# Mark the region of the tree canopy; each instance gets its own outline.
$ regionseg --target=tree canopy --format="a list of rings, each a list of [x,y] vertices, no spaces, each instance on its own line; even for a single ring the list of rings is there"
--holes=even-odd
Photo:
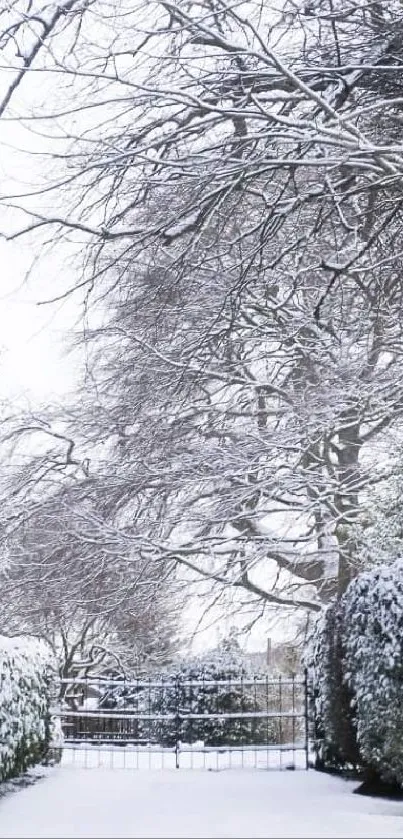
[[[71,287],[56,280],[49,289],[49,300],[75,292],[84,295],[86,364],[79,402],[58,418],[64,429],[59,439],[53,418],[48,430],[59,452],[50,467],[74,480],[96,480],[107,510],[99,537],[127,543],[161,571],[172,566],[255,602],[314,610],[344,589],[363,564],[355,529],[370,488],[384,473],[384,455],[398,429],[403,410],[401,237],[403,150],[400,137],[402,114],[403,17],[401,0],[381,3],[364,0],[284,1],[274,9],[261,1],[184,0],[129,3],[125,0],[27,4],[14,0],[3,15],[4,53],[10,81],[3,95],[3,119],[16,119],[26,132],[31,125],[43,135],[48,164],[44,181],[22,195],[4,196],[6,237],[84,245],[82,270]],[[25,111],[20,97],[37,73],[44,83],[44,101],[32,96]],[[31,463],[37,478],[50,457]]]

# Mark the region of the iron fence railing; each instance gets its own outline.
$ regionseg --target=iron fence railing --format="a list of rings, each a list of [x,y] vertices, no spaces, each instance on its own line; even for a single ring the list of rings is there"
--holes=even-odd
[[[137,768],[158,766],[222,768],[238,767],[285,768],[308,768],[308,682],[306,674],[290,676],[188,680],[179,678],[130,680],[93,677],[61,680],[61,702],[55,713],[60,718],[64,736],[63,761],[88,766],[120,766]]]

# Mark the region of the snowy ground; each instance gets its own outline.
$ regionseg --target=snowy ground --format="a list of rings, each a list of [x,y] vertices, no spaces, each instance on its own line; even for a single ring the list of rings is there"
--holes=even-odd
[[[352,837],[385,838],[403,837],[403,803],[383,801],[352,795],[355,784],[310,771],[274,772],[236,770],[217,772],[201,770],[158,770],[127,772],[106,769],[98,770],[66,766],[49,771],[47,776],[32,786],[9,794],[0,799],[0,838],[59,839],[96,839],[136,837],[207,839],[270,837]]]

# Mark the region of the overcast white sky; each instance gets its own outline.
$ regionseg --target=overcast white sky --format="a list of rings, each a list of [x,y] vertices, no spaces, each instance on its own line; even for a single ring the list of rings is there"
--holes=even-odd
[[[74,386],[77,370],[72,358],[67,358],[64,353],[66,335],[74,326],[80,313],[77,300],[71,299],[56,305],[37,306],[40,300],[52,295],[56,285],[65,287],[75,278],[59,251],[44,259],[40,246],[23,238],[8,242],[0,236],[0,260],[1,272],[0,295],[0,354],[1,398],[21,401],[25,396],[34,404],[59,398]],[[2,123],[0,137],[0,192],[2,196],[23,192],[37,186],[44,174],[44,166],[38,154],[33,158],[23,150],[44,151],[46,140],[25,129],[15,121],[5,119]],[[35,94],[41,78],[33,76],[24,92],[25,98]],[[0,231],[9,230],[12,219],[3,208],[0,213]],[[27,274],[35,257],[40,254],[42,258],[31,277],[27,279]],[[12,117],[26,106],[21,101],[9,112]]]

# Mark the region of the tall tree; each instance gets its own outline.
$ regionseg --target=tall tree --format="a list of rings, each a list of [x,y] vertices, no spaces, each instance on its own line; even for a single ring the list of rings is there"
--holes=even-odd
[[[101,483],[92,478],[59,487],[46,497],[35,501],[32,495],[21,504],[22,515],[9,521],[3,533],[2,563],[0,569],[0,591],[2,606],[0,621],[0,631],[8,635],[26,633],[43,638],[50,644],[59,661],[61,676],[66,677],[91,673],[138,671],[163,665],[175,655],[179,628],[179,606],[168,567],[154,566],[137,551],[121,531],[120,540],[114,535],[107,518],[108,503]]]
[[[101,24],[103,4],[96,0],[82,12],[72,48],[60,55],[65,36],[56,38],[59,72],[73,101],[57,117],[63,127],[62,154],[69,167],[70,203],[65,200],[66,169],[52,182],[56,212],[30,206],[26,232],[50,225],[68,236],[89,236],[90,245],[84,275],[78,280],[103,302],[103,326],[92,329],[91,381],[96,380],[79,433],[92,445],[105,436],[111,443],[114,467],[104,479],[114,511],[114,527],[120,533],[122,517],[133,510],[132,536],[155,561],[175,561],[227,588],[231,586],[273,603],[319,607],[322,600],[344,589],[357,566],[353,529],[364,489],[376,474],[376,441],[398,422],[402,412],[401,327],[402,290],[400,261],[402,152],[398,129],[401,121],[400,69],[403,56],[401,2],[322,1],[285,3],[276,15],[262,3],[232,4],[218,0],[177,0],[127,6],[122,0]],[[78,112],[82,121],[81,139],[72,126]],[[42,118],[50,122],[52,107]]]

